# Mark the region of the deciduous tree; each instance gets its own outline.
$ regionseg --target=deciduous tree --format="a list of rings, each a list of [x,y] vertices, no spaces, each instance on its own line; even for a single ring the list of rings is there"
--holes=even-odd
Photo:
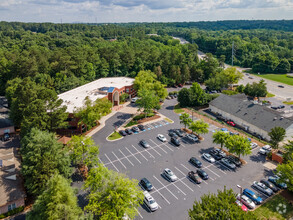
[[[230,136],[227,140],[225,144],[226,148],[228,149],[230,153],[234,153],[238,156],[239,160],[241,155],[244,155],[242,156],[251,154],[251,149],[250,144],[247,138],[237,135],[230,135]]]
[[[274,149],[278,149],[279,143],[284,140],[284,139],[286,135],[286,130],[284,128],[280,127],[274,127],[276,128],[272,128],[270,132],[267,134],[269,135],[271,139],[270,142],[272,146]]]
[[[222,149],[229,137],[229,134],[226,133],[222,131],[215,131],[217,132],[213,133],[213,143],[219,144],[221,145],[221,149]]]
[[[192,119],[191,119],[189,114],[185,113],[184,113],[180,115],[179,120],[180,118],[180,123],[183,124],[184,124],[185,128],[185,130],[188,125],[189,127],[192,121]]]
[[[201,134],[205,134],[209,132],[208,127],[209,129],[209,124],[204,122],[203,120],[198,120],[196,121],[191,123],[189,127],[190,130],[191,128],[192,132],[194,132],[199,135]]]

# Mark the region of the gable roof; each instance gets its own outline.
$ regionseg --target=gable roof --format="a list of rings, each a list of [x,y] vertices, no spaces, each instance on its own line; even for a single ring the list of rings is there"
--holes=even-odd
[[[240,95],[230,96],[222,94],[220,96],[210,102],[210,105],[241,119],[245,121],[249,124],[251,124],[265,131],[270,132],[272,128],[277,127],[281,127],[286,129],[293,124],[293,120],[288,118],[283,117],[280,113],[265,106],[259,105],[260,104],[255,104],[247,99],[246,95]]]

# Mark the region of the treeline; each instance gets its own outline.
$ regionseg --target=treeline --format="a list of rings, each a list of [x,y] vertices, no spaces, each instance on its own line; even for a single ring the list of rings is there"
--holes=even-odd
[[[7,82],[12,79],[29,77],[38,84],[47,88],[54,89],[58,94],[86,83],[102,77],[121,76],[126,76],[135,77],[140,70],[150,70],[155,72],[163,83],[170,85],[183,82],[190,79],[190,75],[196,75],[198,71],[197,45],[180,45],[178,41],[166,36],[162,37],[158,37],[154,40],[138,27],[122,27],[115,25],[105,25],[97,26],[82,24],[40,24],[12,23],[0,22],[0,94],[4,95]]]

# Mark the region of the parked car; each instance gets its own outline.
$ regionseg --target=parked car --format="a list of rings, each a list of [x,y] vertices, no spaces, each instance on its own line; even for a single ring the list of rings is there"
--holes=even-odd
[[[226,133],[229,133],[229,130],[226,128],[221,128],[220,130]]]
[[[179,139],[178,139],[173,136],[171,139],[171,143],[172,143],[177,146],[180,146],[180,142]]]
[[[285,108],[285,105],[279,105],[278,108],[281,109]]]
[[[176,93],[172,95],[175,97],[176,99],[178,96]]]
[[[4,133],[4,137],[3,138],[4,142],[11,140],[10,139],[10,135],[8,133]]]
[[[201,178],[197,175],[199,174],[197,174],[193,171],[189,171],[191,172],[188,172],[188,177],[196,183],[199,184],[202,182]]]
[[[227,156],[226,158],[233,163],[238,167],[240,167],[242,164],[239,158],[235,157],[231,155]]]
[[[251,190],[247,188],[243,190],[243,194],[247,196],[249,198],[254,202],[257,204],[261,204],[263,202],[262,198],[257,195],[256,193]]]
[[[197,136],[193,134],[187,134],[186,136],[189,140],[194,142],[198,142],[199,140]]]
[[[254,79],[255,78],[251,76],[247,77],[250,79]]]
[[[248,207],[248,208],[253,209],[256,207],[254,202],[249,198],[245,195],[242,195],[238,194],[237,199],[241,201],[242,203]]]
[[[124,130],[120,130],[119,133],[123,136],[127,136],[127,134]]]
[[[209,151],[209,154],[216,160],[221,160],[222,158],[222,157],[218,152],[218,150],[217,152],[214,148],[213,150]]]
[[[279,176],[275,175],[276,176],[270,176],[268,177],[268,181],[272,182],[274,184],[282,189],[286,189],[287,188],[287,184],[285,183],[279,182],[279,178],[280,180]]]
[[[271,106],[271,108],[275,110],[279,109],[278,106]]]
[[[169,181],[174,182],[174,181],[178,180],[178,178],[169,168],[165,168],[167,169],[164,169],[163,174]]]
[[[266,145],[262,147],[259,151],[260,154],[265,155],[270,152],[271,152],[272,149],[270,145]]]
[[[131,99],[131,103],[135,103],[138,99],[138,97],[135,97]]]
[[[269,196],[271,196],[273,193],[273,191],[264,184],[260,182],[256,181],[253,182],[253,187],[260,191],[261,192]]]
[[[145,131],[145,129],[144,125],[138,125],[138,127],[141,131]]]
[[[279,190],[273,183],[268,181],[264,179],[263,178],[260,182],[267,186],[268,187],[274,191],[272,192],[277,192]]]
[[[203,170],[202,169],[198,169],[197,172],[197,173],[203,180],[207,180],[209,177],[207,173]]]
[[[140,182],[141,186],[146,190],[149,191],[153,190],[154,187],[153,186],[147,178],[142,178]]]
[[[171,131],[168,133],[170,137],[173,137],[178,138],[178,136],[175,132]]]
[[[235,123],[232,121],[227,121],[227,125],[228,124],[232,126],[235,127]]]
[[[235,202],[243,211],[247,212],[248,210],[248,209],[241,201],[237,200]]]
[[[236,169],[236,165],[232,162],[226,158],[222,158],[220,161],[223,165],[231,169],[235,170]]]
[[[132,126],[132,130],[134,133],[138,133],[139,131],[138,127],[134,126],[133,128]]]
[[[226,153],[222,150],[218,148],[215,148],[215,152],[216,150],[221,157],[226,157]]]
[[[282,85],[278,85],[279,88],[284,88],[284,86]]]
[[[258,144],[254,142],[251,142],[250,145],[251,149],[256,149],[254,148],[258,147]]]
[[[183,87],[183,85],[182,84],[178,84],[178,87]]]
[[[150,192],[145,191],[143,192],[144,196],[144,202],[148,208],[152,211],[156,211],[158,209],[158,205],[154,198],[148,193]]]
[[[145,148],[149,148],[151,146],[146,142],[148,141],[142,140],[138,143],[141,143],[139,144]]]
[[[180,137],[183,137],[184,136],[184,132],[180,129],[175,129],[174,132],[176,134]]]
[[[195,157],[191,157],[189,160],[190,163],[198,168],[201,168],[202,167],[202,163],[197,159]]]
[[[125,132],[129,135],[133,134],[132,130],[130,129],[125,129]]]
[[[161,141],[164,142],[168,141],[167,140],[165,136],[161,134],[158,134],[157,138]]]
[[[172,95],[170,95],[171,99],[172,99],[176,98]]]
[[[204,159],[211,163],[214,163],[215,161],[215,160],[210,154],[206,153],[205,152],[202,156]]]
[[[166,99],[170,100],[172,98],[169,96],[167,96]]]

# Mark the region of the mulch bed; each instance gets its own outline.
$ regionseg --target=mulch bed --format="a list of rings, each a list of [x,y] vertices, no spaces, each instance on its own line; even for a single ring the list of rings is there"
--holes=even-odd
[[[137,121],[139,124],[150,121],[160,118],[160,116],[158,115],[153,115],[155,116],[144,118],[142,119]]]
[[[280,193],[281,196],[288,200],[288,201],[292,206],[293,204],[293,193],[287,190],[282,190]]]

